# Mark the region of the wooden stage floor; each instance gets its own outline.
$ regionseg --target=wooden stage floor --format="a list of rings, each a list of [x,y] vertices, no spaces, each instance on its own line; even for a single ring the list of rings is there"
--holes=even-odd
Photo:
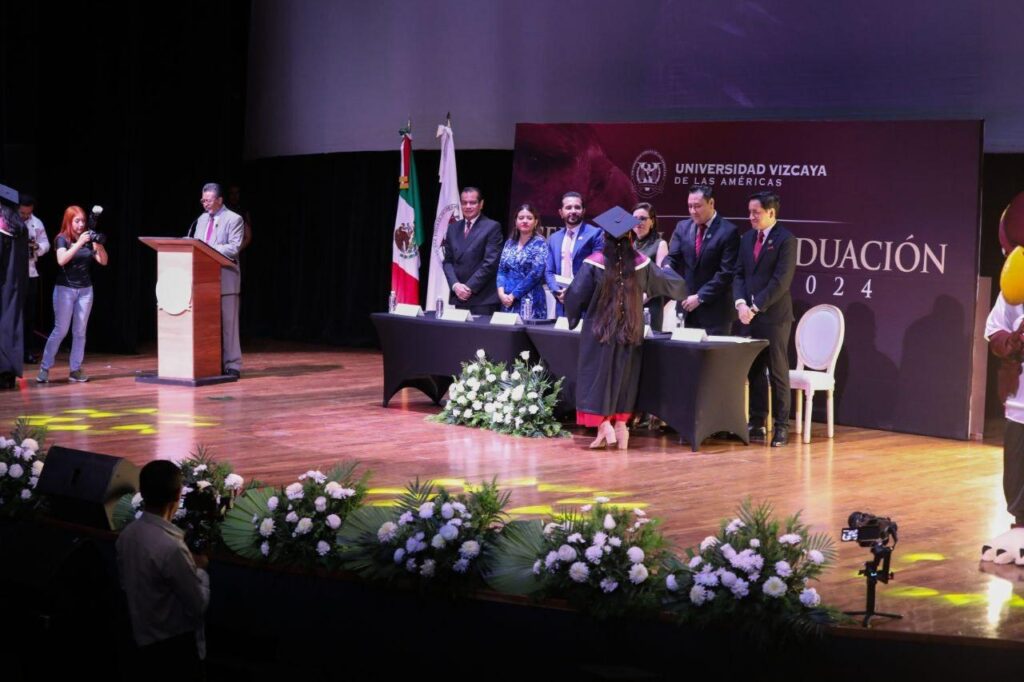
[[[637,432],[627,452],[586,450],[592,436],[576,428],[572,439],[531,440],[424,422],[437,409],[427,397],[409,388],[396,396],[388,410],[381,407],[382,365],[378,351],[348,351],[290,344],[248,348],[241,382],[195,389],[135,383],[135,371],[156,369],[154,352],[138,356],[88,355],[86,366],[93,380],[86,384],[66,384],[66,355],[61,354],[49,385],[36,385],[33,372],[19,390],[0,392],[0,433],[21,415],[49,425],[48,443],[122,456],[140,465],[155,457],[180,459],[198,444],[209,446],[217,458],[231,461],[242,476],[282,485],[309,468],[327,468],[340,459],[358,459],[371,469],[375,500],[389,499],[413,477],[473,483],[494,478],[512,490],[514,513],[527,516],[566,504],[583,504],[600,494],[644,508],[664,522],[663,529],[679,550],[698,543],[747,496],[771,501],[782,514],[801,509],[812,528],[838,535],[850,512],[859,510],[892,517],[900,526],[900,541],[894,555],[895,581],[878,587],[878,610],[904,614],[903,621],[875,621],[872,630],[977,637],[1024,645],[1024,568],[982,566],[977,559],[982,542],[1008,527],[1001,489],[1001,449],[997,441],[963,442],[838,426],[834,441],[824,437],[824,425],[815,424],[813,442],[776,449],[709,440],[697,454],[665,435]],[[838,565],[827,574],[818,589],[828,603],[847,610],[864,608],[864,579],[856,574],[870,554],[855,544],[842,543]]]

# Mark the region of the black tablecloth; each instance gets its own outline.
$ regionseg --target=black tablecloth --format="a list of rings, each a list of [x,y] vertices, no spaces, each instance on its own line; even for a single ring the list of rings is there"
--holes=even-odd
[[[391,398],[402,388],[413,387],[422,391],[438,404],[452,382],[452,376],[461,373],[461,363],[475,360],[477,349],[484,349],[489,360],[511,363],[523,350],[535,351],[528,338],[524,326],[489,325],[490,316],[480,316],[471,322],[453,322],[435,319],[432,312],[416,318],[376,312],[370,316],[376,327],[383,351],[384,371],[383,405],[387,407]]]
[[[748,342],[693,342],[673,341],[667,338],[645,339],[640,387],[636,410],[657,416],[678,432],[682,442],[689,442],[695,452],[704,439],[716,432],[727,431],[735,434],[748,443],[744,399],[746,376],[756,355],[769,344],[760,339]],[[570,404],[575,404],[575,385],[580,338],[578,333],[531,327],[526,331],[545,363],[554,375],[565,377],[561,399]]]

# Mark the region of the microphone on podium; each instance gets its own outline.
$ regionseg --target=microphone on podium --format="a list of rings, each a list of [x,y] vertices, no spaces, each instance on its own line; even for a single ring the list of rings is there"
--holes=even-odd
[[[194,231],[196,227],[198,222],[198,217],[191,224],[189,230],[187,231],[186,238],[194,238]]]

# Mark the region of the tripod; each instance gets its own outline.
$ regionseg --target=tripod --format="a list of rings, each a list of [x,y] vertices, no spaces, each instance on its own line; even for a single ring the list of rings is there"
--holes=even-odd
[[[867,628],[871,617],[883,617],[895,619],[901,619],[903,615],[875,611],[877,582],[887,583],[895,576],[890,570],[892,548],[882,544],[874,544],[871,548],[873,559],[864,563],[865,567],[857,574],[866,576],[866,608],[862,611],[843,612],[850,616],[864,616],[862,626]]]

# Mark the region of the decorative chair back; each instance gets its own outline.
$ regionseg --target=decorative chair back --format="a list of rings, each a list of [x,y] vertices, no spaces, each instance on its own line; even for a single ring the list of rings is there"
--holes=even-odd
[[[844,341],[845,331],[845,323],[842,311],[833,305],[821,304],[810,308],[800,319],[795,336],[798,360],[796,369],[801,371],[805,367],[833,375],[838,357]]]

